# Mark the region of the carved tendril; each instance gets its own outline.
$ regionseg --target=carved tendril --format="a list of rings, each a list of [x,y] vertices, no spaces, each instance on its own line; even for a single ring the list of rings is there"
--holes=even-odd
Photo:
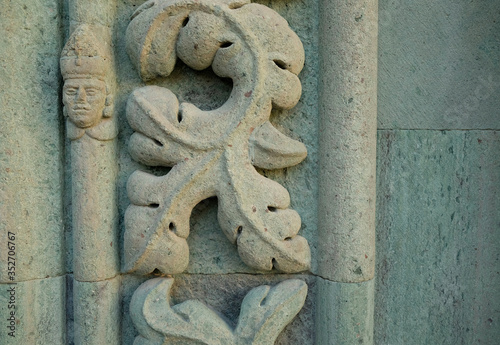
[[[307,295],[307,285],[304,281],[294,279],[285,281],[273,287],[262,285],[251,290],[245,297],[242,303],[239,319],[235,329],[231,328],[221,316],[203,303],[196,300],[188,300],[179,304],[171,306],[171,291],[174,280],[170,278],[155,278],[143,283],[134,293],[130,306],[131,317],[139,333],[135,340],[134,345],[151,345],[170,344],[197,345],[201,344],[210,345],[273,345],[279,335],[288,323],[296,316],[303,306]]]
[[[175,95],[164,87],[148,86],[133,91],[127,105],[127,119],[135,131],[130,140],[130,151],[135,160],[151,166],[174,166],[167,175],[159,177],[137,171],[129,178],[128,191],[131,204],[126,212],[125,255],[126,270],[147,273],[157,269],[165,273],[180,273],[187,267],[189,255],[186,239],[189,234],[189,219],[193,208],[203,199],[214,196],[218,198],[218,218],[221,228],[231,242],[237,244],[239,255],[246,264],[260,270],[278,269],[287,272],[295,272],[307,269],[310,263],[310,251],[306,240],[297,234],[300,228],[300,216],[289,208],[289,194],[282,186],[258,174],[253,166],[264,168],[281,168],[298,164],[306,157],[305,145],[283,135],[270,124],[269,119],[272,106],[289,109],[297,103],[301,92],[300,82],[297,76],[303,66],[304,54],[301,42],[288,26],[286,21],[269,8],[242,0],[157,0],[147,2],[135,13],[127,31],[127,45],[130,56],[144,80],[170,75],[178,57],[190,67],[200,70],[212,66],[216,75],[233,79],[233,90],[227,102],[217,110],[202,111],[190,103],[179,103]]]

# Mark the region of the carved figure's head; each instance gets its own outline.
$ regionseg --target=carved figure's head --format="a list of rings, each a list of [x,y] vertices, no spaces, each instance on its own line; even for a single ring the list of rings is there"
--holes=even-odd
[[[106,95],[106,86],[103,81],[96,79],[78,79],[66,79],[63,90],[63,103],[65,107],[65,113],[69,118],[77,127],[84,128],[92,127],[98,124],[103,115],[103,111],[105,107]]]
[[[70,37],[63,50],[61,56],[61,72],[65,81],[63,89],[63,95],[64,113],[78,128],[89,128],[98,124],[103,117],[111,117],[111,111],[109,107],[111,104],[110,93],[105,80],[108,60],[105,56],[103,47],[91,31],[88,26],[84,25],[78,27]]]

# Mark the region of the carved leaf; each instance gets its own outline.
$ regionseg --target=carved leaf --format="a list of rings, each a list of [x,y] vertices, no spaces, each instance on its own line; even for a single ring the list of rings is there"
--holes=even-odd
[[[232,330],[218,314],[199,301],[190,300],[171,307],[170,292],[174,279],[156,278],[143,283],[134,293],[130,307],[131,318],[140,334],[135,340],[134,345],[141,344],[147,345],[168,344],[175,340],[180,340],[182,344],[191,345],[205,344],[210,345],[230,345],[235,344]]]
[[[268,286],[262,286],[252,289],[244,298],[236,330],[231,329],[221,316],[201,302],[192,299],[171,307],[170,293],[174,280],[170,278],[157,278],[146,281],[135,291],[131,301],[130,309],[131,317],[140,335],[136,338],[134,345],[180,344],[187,345],[272,345],[284,328],[297,314],[304,304],[307,293],[307,284],[299,280],[287,280],[272,288]]]
[[[268,286],[261,286],[252,290],[246,295],[242,304],[238,324],[235,330],[235,337],[240,340],[240,344],[265,345],[271,345],[275,343],[276,339],[285,327],[298,313],[303,307],[307,294],[307,284],[300,280],[287,280],[272,288]]]
[[[310,264],[310,250],[306,240],[297,234],[300,228],[300,216],[288,207],[290,202],[288,192],[278,184],[258,174],[252,164],[266,168],[281,168],[297,164],[307,156],[305,146],[277,131],[269,121],[272,106],[290,108],[296,104],[300,96],[300,82],[297,76],[303,66],[304,54],[300,40],[290,29],[286,21],[267,7],[242,1],[200,0],[156,0],[147,2],[135,13],[127,31],[127,43],[129,52],[143,79],[165,76],[172,71],[177,55],[191,68],[202,69],[211,65],[217,76],[233,78],[233,90],[227,102],[217,110],[203,111],[188,103],[180,104],[173,93],[164,88],[148,86],[135,90],[130,96],[127,107],[127,118],[135,132],[130,139],[130,151],[133,158],[147,165],[174,166],[167,175],[158,177],[144,173],[133,173],[128,184],[128,193],[132,204],[125,214],[125,270],[147,273],[157,269],[165,273],[180,273],[187,267],[189,254],[186,239],[189,234],[189,218],[194,205],[206,198],[217,195],[219,202],[219,222],[226,236],[237,245],[240,256],[250,266],[263,270],[277,269],[287,272],[307,270]]]
[[[304,144],[298,141],[291,139],[280,132],[268,121],[254,130],[250,138],[250,155],[253,165],[265,169],[278,169],[292,166],[298,164],[304,160],[307,154],[307,150]]]

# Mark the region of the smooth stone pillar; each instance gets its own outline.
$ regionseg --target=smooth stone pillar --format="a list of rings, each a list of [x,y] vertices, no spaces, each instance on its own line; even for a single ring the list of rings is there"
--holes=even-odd
[[[116,345],[121,344],[120,339],[121,309],[121,296],[118,292],[120,287],[121,277],[118,276],[112,279],[96,282],[80,282],[75,280],[73,283],[73,300],[79,302],[74,305],[74,341],[75,345],[104,345],[102,344]]]
[[[120,345],[120,280],[118,275],[120,270],[118,235],[118,219],[116,181],[118,168],[117,161],[117,145],[114,135],[96,139],[84,133],[83,137],[71,141],[72,218],[73,230],[73,253],[74,283],[73,287],[74,323],[74,343],[84,345],[101,344]],[[68,0],[70,34],[81,25],[87,25],[99,39],[109,63],[106,78],[109,100],[107,106],[113,106],[113,97],[116,93],[116,73],[114,67],[114,46],[112,30],[115,21],[116,1],[78,0]],[[116,126],[117,116],[116,112],[111,112],[111,122]]]
[[[316,316],[317,344],[331,345],[373,344],[373,308],[375,261],[375,200],[377,105],[377,56],[378,0],[320,0],[319,5],[319,71],[319,159],[318,232],[318,293],[316,303],[318,309]]]
[[[377,0],[322,0],[320,4],[320,80],[319,84],[320,140],[319,215],[319,240],[319,275],[330,280],[342,282],[362,282],[373,278],[375,258],[375,191],[377,88]]]
[[[83,135],[83,137],[71,142],[72,178],[73,208],[74,241],[73,256],[74,276],[77,281],[98,281],[111,278],[117,275],[119,271],[118,243],[117,226],[118,218],[116,206],[116,181],[117,167],[113,163],[116,158],[116,144],[114,140],[104,141],[96,140],[87,135]]]
[[[362,283],[342,283],[332,282],[318,277],[317,283],[316,316],[316,339],[315,343],[319,345],[336,345],[373,344],[373,331],[374,323],[373,319],[374,307],[374,280]]]

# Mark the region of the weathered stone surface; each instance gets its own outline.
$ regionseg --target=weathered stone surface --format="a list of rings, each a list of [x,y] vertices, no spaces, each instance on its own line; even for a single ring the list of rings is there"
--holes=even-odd
[[[66,312],[65,308],[66,282],[66,276],[34,280],[12,284],[0,284],[0,345],[17,345],[22,344],[45,345],[49,344],[58,345],[66,345]],[[13,332],[14,337],[10,336],[9,332]]]
[[[120,270],[118,251],[118,237],[117,230],[118,216],[116,208],[116,181],[117,167],[112,164],[116,153],[116,143],[112,141],[100,141],[86,135],[71,143],[72,186],[73,200],[72,206],[73,232],[73,271],[76,279],[80,281],[95,281],[114,277]]]
[[[359,283],[344,283],[332,282],[318,277],[317,283],[316,316],[316,344],[329,345],[374,344],[373,333],[374,326],[373,322],[374,304],[374,286],[375,280]]]
[[[224,319],[203,303],[197,300],[189,300],[179,304],[171,305],[171,289],[174,282],[174,278],[155,278],[145,282],[135,291],[131,301],[130,309],[131,317],[140,334],[133,343],[139,344],[182,343],[226,344],[231,345],[239,344],[258,345],[274,345],[276,339],[283,329],[297,314],[301,310],[307,295],[307,285],[304,281],[295,279],[286,280],[273,287],[263,285],[253,289],[243,299],[236,328],[232,329]]]
[[[378,170],[377,270],[375,336],[377,344],[482,344],[495,345],[500,337],[500,258],[499,254],[500,242],[500,133],[496,131],[379,131]]]
[[[379,129],[500,129],[500,116],[498,112],[500,105],[500,64],[498,63],[500,34],[500,1],[436,0],[409,1],[399,0],[380,0],[379,61]]]
[[[89,25],[96,26],[111,27],[115,21],[115,9],[117,1],[113,0],[112,1],[90,0],[83,1],[77,0],[67,0],[71,32],[78,26],[84,23]]]
[[[130,177],[127,188],[131,203],[125,216],[125,269],[130,272],[149,273],[156,269],[166,273],[179,273],[186,269],[189,257],[186,239],[189,233],[189,220],[192,209],[202,200],[216,195],[219,199],[219,224],[230,241],[237,244],[240,257],[249,266],[262,270],[278,269],[287,272],[303,271],[310,267],[310,250],[306,240],[297,234],[300,228],[300,216],[288,207],[290,202],[288,192],[282,187],[257,173],[252,164],[265,168],[285,167],[297,164],[306,156],[305,146],[279,133],[269,122],[271,107],[290,109],[297,103],[301,92],[300,82],[297,76],[304,64],[304,52],[299,38],[290,30],[286,21],[267,7],[242,1],[202,1],[149,1],[137,9],[127,30],[127,50],[143,80],[148,80],[168,75],[173,71],[177,56],[193,69],[205,69],[211,65],[216,75],[233,79],[233,89],[229,100],[217,110],[206,112],[189,103],[179,104],[177,97],[169,90],[153,85],[134,90],[127,104],[127,118],[135,132],[130,141],[131,154],[138,161],[151,166],[175,166],[167,175],[159,177],[137,171]]]
[[[322,0],[320,4],[320,59],[319,106],[320,122],[319,139],[320,149],[319,153],[320,169],[318,207],[318,275],[334,281],[345,282],[359,282],[372,279],[374,275],[375,257],[375,183],[377,92],[377,2],[372,0],[346,1]]]
[[[120,335],[121,315],[121,302],[120,287],[121,277],[116,277],[112,279],[96,282],[85,282],[73,281],[74,328],[74,345],[85,345],[120,344],[121,334]]]
[[[61,49],[60,30],[60,7],[58,1],[45,0],[36,2],[20,1],[3,3],[0,15],[0,105],[0,241],[4,247],[0,251],[0,262],[4,263],[0,269],[0,282],[8,282],[7,267],[7,236],[9,231],[16,234],[16,281],[57,276],[64,272],[64,254],[62,216],[62,208],[61,129],[59,121],[60,111],[59,100],[58,53]]]
[[[73,253],[72,262],[75,279],[79,281],[96,281],[114,277],[119,271],[118,239],[116,197],[116,144],[113,140],[117,134],[117,123],[114,111],[113,95],[115,88],[111,34],[109,28],[101,24],[93,23],[91,12],[86,18],[83,3],[76,1],[69,1],[72,32],[61,53],[60,65],[64,83],[62,100],[64,105],[63,112],[66,120],[66,133],[71,142],[71,170]],[[110,9],[103,5],[99,9],[105,12]],[[86,24],[85,19],[89,20],[93,25]]]
[[[317,111],[316,77],[317,73],[317,62],[315,58],[317,49],[317,19],[315,13],[315,7],[308,3],[275,1],[257,1],[263,4],[270,6],[281,14],[303,41],[307,60],[303,70],[299,76],[305,91],[297,106],[290,110],[272,110],[271,121],[281,132],[304,143],[308,151],[308,155],[303,163],[290,168],[274,170],[259,170],[259,172],[279,183],[289,190],[291,199],[290,207],[297,211],[302,219],[301,235],[310,243],[313,259],[315,254],[317,212],[316,208],[317,178],[317,119],[315,115]],[[235,247],[226,238],[218,224],[216,201],[211,200],[202,213],[196,209],[191,218],[190,233],[188,240],[190,256],[187,272],[201,273],[256,272],[244,264],[236,255]],[[168,88],[175,93],[180,102],[189,102],[204,110],[216,109],[226,101],[231,92],[232,84],[225,79],[218,78],[210,69],[199,71],[194,71],[178,60],[174,70],[168,78],[161,78],[147,83]],[[129,59],[125,52],[124,40],[118,40],[117,57],[119,65],[120,93],[117,98],[118,113],[125,113],[124,105],[127,97],[134,89],[141,86],[137,73],[132,67]],[[168,169],[146,167],[133,162],[125,150],[120,150],[119,200],[122,213],[128,205],[127,196],[123,188],[129,175],[136,169],[145,170],[156,175],[165,175]],[[119,24],[118,32],[125,32],[126,26],[134,9],[143,2],[137,1],[129,1],[120,4],[118,8]],[[126,147],[132,132],[126,122],[121,122],[119,141],[122,147]],[[311,265],[315,265],[314,258]]]
[[[279,336],[275,343],[277,345],[287,345],[291,344],[314,345],[314,301],[316,294],[315,277],[306,275],[252,275],[232,274],[230,275],[181,275],[175,276],[175,282],[172,289],[172,304],[176,305],[189,300],[198,300],[211,307],[221,315],[232,329],[236,327],[241,304],[245,296],[252,289],[262,285],[275,285],[287,279],[299,279],[308,283],[308,294],[303,308]],[[132,344],[138,334],[130,317],[130,302],[133,293],[140,284],[151,277],[139,277],[130,275],[125,277],[122,284],[124,297],[123,304],[123,314],[122,337],[124,345]]]

